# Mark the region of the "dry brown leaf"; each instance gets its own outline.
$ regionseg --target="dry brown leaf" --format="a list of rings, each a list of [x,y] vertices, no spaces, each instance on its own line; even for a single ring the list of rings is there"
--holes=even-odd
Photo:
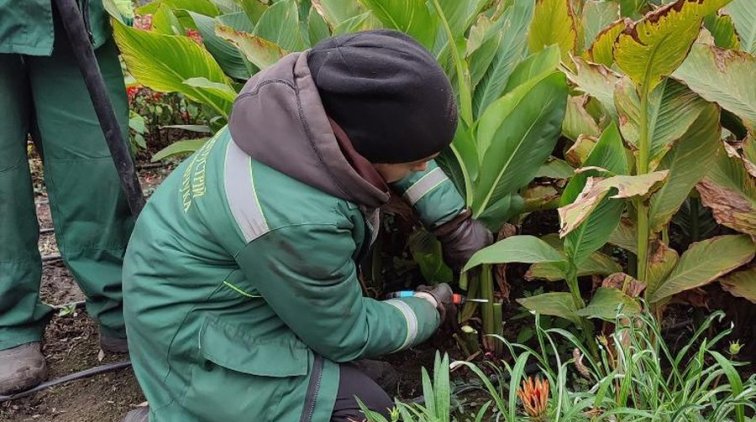
[[[642,292],[646,287],[645,283],[642,282],[624,273],[614,273],[605,278],[600,285],[603,287],[615,288],[623,291],[627,296],[634,297],[639,297]]]

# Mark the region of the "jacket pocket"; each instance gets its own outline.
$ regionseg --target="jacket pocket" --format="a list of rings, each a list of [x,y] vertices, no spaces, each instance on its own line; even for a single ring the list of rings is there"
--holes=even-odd
[[[249,334],[254,331],[254,327],[236,323],[226,323],[215,317],[209,317],[204,321],[199,334],[199,352],[203,358],[219,366],[241,373],[267,377],[281,377],[302,376],[308,374],[311,351],[308,347],[292,334],[288,335],[280,335],[274,338],[259,339]]]

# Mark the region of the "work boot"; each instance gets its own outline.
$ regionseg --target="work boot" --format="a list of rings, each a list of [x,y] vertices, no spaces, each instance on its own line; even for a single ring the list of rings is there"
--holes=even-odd
[[[395,393],[399,379],[399,373],[394,369],[392,365],[383,361],[367,359],[362,359],[350,363],[374,381],[385,391],[390,394]]]
[[[8,349],[0,351],[0,395],[5,395],[29,389],[41,383],[47,377],[47,369],[45,359],[41,352],[40,346],[40,342],[31,342]]]
[[[121,422],[149,422],[149,407],[140,407],[127,413],[125,417]]]
[[[100,332],[100,346],[103,351],[111,353],[118,353],[123,354],[128,353],[128,346],[126,338],[120,338],[107,335]]]

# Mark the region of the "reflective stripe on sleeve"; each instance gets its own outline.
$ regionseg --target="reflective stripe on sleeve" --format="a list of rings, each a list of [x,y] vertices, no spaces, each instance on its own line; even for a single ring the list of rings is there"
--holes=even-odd
[[[235,143],[230,141],[226,152],[224,181],[226,197],[232,214],[246,241],[249,242],[267,233],[269,229],[259,204],[256,193],[252,176],[252,164],[250,156],[243,152]]]
[[[420,199],[439,185],[449,179],[439,166],[437,167],[418,180],[411,186],[406,191],[403,196],[413,207]]]
[[[402,350],[412,345],[417,337],[418,331],[418,322],[416,314],[408,304],[398,299],[391,299],[383,302],[391,305],[398,309],[404,316],[407,326],[407,334],[403,343],[396,351]]]

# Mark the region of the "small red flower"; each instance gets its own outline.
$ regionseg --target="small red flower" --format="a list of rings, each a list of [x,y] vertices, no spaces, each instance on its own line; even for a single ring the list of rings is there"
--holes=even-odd
[[[133,25],[134,28],[151,31],[152,27],[152,14],[147,14],[142,16],[137,16],[134,18]]]
[[[203,44],[203,40],[202,37],[198,31],[194,29],[187,29],[186,31],[186,35],[198,44],[201,45]]]
[[[140,88],[137,86],[132,86],[127,86],[126,90],[128,101],[133,101],[137,95],[139,91]]]

